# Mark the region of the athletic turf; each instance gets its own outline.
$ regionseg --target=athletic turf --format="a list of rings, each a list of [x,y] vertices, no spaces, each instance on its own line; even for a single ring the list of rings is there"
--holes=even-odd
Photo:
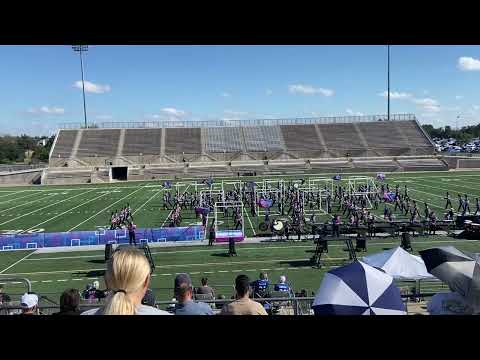
[[[17,231],[45,231],[52,232],[80,230],[94,230],[99,226],[108,226],[111,212],[129,203],[133,211],[134,221],[139,228],[164,226],[171,211],[163,210],[163,189],[162,182],[137,182],[67,186],[56,186],[0,188],[0,232]],[[470,207],[474,212],[475,204],[474,198],[480,196],[480,172],[430,172],[428,173],[399,173],[387,174],[387,181],[393,189],[398,184],[408,186],[410,197],[418,201],[420,214],[423,214],[423,202],[426,201],[439,217],[443,216],[445,191],[449,190],[456,208],[456,193],[468,194],[470,198]],[[264,220],[257,218],[253,218],[245,210],[244,215],[245,234],[251,236],[258,231],[258,224]],[[183,225],[197,224],[193,211],[187,210],[183,214]],[[377,215],[383,215],[383,205],[376,211]],[[329,216],[318,216],[319,220],[326,220]],[[292,176],[297,179],[303,176]]]
[[[22,230],[45,229],[45,231],[92,230],[99,226],[107,225],[110,212],[128,203],[134,212],[135,223],[140,227],[158,227],[164,223],[169,212],[162,209],[162,182],[129,182],[125,183],[90,185],[0,188],[0,230]],[[186,271],[190,273],[194,282],[198,284],[201,277],[207,276],[220,293],[229,296],[233,294],[233,280],[238,273],[245,273],[255,279],[260,271],[266,271],[274,282],[284,273],[297,291],[304,288],[310,293],[317,290],[325,271],[331,266],[339,265],[347,261],[348,253],[344,251],[344,244],[332,244],[326,258],[326,265],[321,269],[313,269],[308,262],[314,247],[311,242],[295,242],[297,243],[238,244],[238,257],[225,257],[226,250],[225,246],[206,247],[202,246],[152,249],[157,268],[152,279],[152,285],[159,300],[169,300],[173,295],[171,290],[175,273]],[[32,281],[33,290],[57,300],[60,292],[67,287],[84,288],[86,284],[98,278],[101,283],[104,268],[103,251],[95,251],[37,254],[26,251],[0,252],[0,275],[26,277]],[[455,210],[458,205],[456,199],[457,193],[469,195],[471,210],[475,211],[475,197],[480,196],[480,172],[440,172],[387,174],[387,181],[393,189],[398,184],[408,186],[410,197],[416,200],[423,215],[423,202],[426,201],[439,217],[443,217],[445,191],[450,192]],[[415,251],[434,246],[453,245],[460,249],[480,253],[480,242],[463,240],[437,236],[415,237],[412,243]],[[368,254],[399,245],[398,237],[368,241]],[[251,234],[257,225],[256,221],[245,219],[246,234]],[[19,294],[23,288],[18,284],[9,284],[6,290]],[[193,213],[191,219],[185,219],[184,223],[194,222]],[[378,210],[379,216],[383,211],[383,203]],[[302,175],[292,177],[299,179]]]

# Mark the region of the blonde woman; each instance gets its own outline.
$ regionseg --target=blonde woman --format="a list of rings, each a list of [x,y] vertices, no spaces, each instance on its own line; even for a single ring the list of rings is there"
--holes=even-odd
[[[167,312],[148,306],[140,304],[149,286],[150,280],[150,266],[145,256],[140,251],[133,247],[127,247],[116,250],[108,263],[105,275],[105,282],[110,292],[103,307],[92,309],[82,313],[82,315],[172,315]]]

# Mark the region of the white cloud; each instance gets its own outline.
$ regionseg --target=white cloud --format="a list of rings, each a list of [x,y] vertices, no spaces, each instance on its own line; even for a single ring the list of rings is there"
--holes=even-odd
[[[473,110],[476,111],[480,109],[480,106],[478,105],[472,105]]]
[[[480,60],[470,57],[460,57],[458,60],[458,68],[463,71],[479,71],[480,69]]]
[[[412,97],[412,94],[407,93],[403,92],[390,92],[390,98],[393,99],[408,99]],[[389,92],[385,91],[383,92],[378,94],[378,95],[383,97],[387,97],[388,93]]]
[[[363,116],[364,114],[360,112],[356,112],[350,109],[346,109],[346,113],[352,116]]]
[[[416,98],[412,99],[413,102],[421,107],[425,110],[429,112],[439,112],[440,110],[440,106],[437,100],[431,98],[415,99]]]
[[[181,110],[167,107],[160,110],[165,114],[176,117],[182,117],[186,115],[187,114],[186,111]]]
[[[465,96],[457,95],[456,94],[455,99],[458,100],[465,98],[463,97]]]
[[[316,88],[310,85],[294,84],[288,86],[289,90],[290,93],[295,94],[302,94],[309,95],[320,94],[327,97],[332,96],[334,95],[334,91],[330,89],[320,88]]]
[[[228,92],[224,92],[220,95],[223,97],[231,97],[231,93],[230,95]]]
[[[273,91],[271,89],[267,89],[266,91],[266,95],[269,96],[273,94]]]
[[[102,93],[106,93],[111,91],[111,89],[110,85],[106,84],[105,85],[99,84],[95,84],[91,82],[87,81],[84,81],[85,91],[85,92],[101,94]],[[74,87],[81,89],[82,89],[82,81],[77,81],[74,83]]]
[[[32,108],[26,111],[29,113],[36,114],[42,113],[45,114],[54,114],[58,115],[60,114],[64,114],[65,112],[64,108],[57,107],[53,107],[43,106],[39,108]]]

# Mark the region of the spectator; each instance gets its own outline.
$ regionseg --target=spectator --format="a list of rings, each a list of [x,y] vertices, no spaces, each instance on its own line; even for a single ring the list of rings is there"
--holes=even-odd
[[[144,254],[134,247],[128,247],[126,248],[120,248],[114,252],[110,260],[108,261],[105,276],[105,282],[108,289],[112,291],[107,298],[104,306],[100,308],[92,309],[82,313],[82,315],[169,315],[169,313],[141,303],[149,286],[150,280],[150,265]]]
[[[209,286],[208,285],[208,278],[205,277],[201,279],[201,282],[202,286],[197,288],[196,290],[196,294],[211,295],[213,299],[214,297],[215,299],[215,293],[213,289]]]
[[[193,295],[193,287],[191,279],[189,275],[185,273],[176,276],[174,283],[175,298],[179,302],[175,304],[175,315],[213,315],[213,312],[210,306],[205,303],[199,302],[195,303],[192,299]]]
[[[259,279],[253,282],[252,285],[254,292],[254,297],[258,297],[263,298],[268,296],[268,290],[269,284],[268,277],[267,273],[260,273],[259,278]]]
[[[250,280],[247,275],[238,275],[235,281],[236,296],[236,300],[228,304],[225,304],[222,309],[220,315],[268,315],[264,308],[261,304],[250,299],[249,297],[251,289],[250,284]]]
[[[25,293],[21,298],[22,315],[36,315],[38,304],[38,297],[36,294],[30,293]]]
[[[82,313],[79,309],[80,297],[80,292],[76,289],[66,289],[62,294],[60,298],[60,312],[54,313],[51,315],[79,315]]]
[[[450,287],[451,292],[439,293],[435,294],[427,305],[427,311],[432,315],[473,315],[473,310],[467,303],[463,297],[456,292]]]
[[[279,279],[279,283],[275,285],[274,289],[275,291],[286,292],[290,293],[290,288],[288,284],[286,282],[286,276],[282,275]]]
[[[3,285],[0,285],[0,305],[10,302],[11,300],[10,296],[4,292],[4,288]]]

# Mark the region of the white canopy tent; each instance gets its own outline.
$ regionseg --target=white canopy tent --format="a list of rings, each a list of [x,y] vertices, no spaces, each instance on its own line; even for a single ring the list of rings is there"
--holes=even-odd
[[[397,247],[380,253],[374,254],[364,257],[362,261],[374,267],[380,268],[395,279],[402,280],[434,279],[435,277],[428,272],[424,263],[420,256],[416,256],[409,253],[400,247]]]

